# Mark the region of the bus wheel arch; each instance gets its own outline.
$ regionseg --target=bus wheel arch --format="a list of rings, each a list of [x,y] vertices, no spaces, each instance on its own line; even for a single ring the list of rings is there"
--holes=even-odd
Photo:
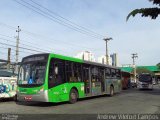
[[[76,101],[77,103],[78,97],[79,99],[78,89],[76,87],[72,87],[74,88],[71,88],[69,95],[69,103],[74,104]]]
[[[114,87],[112,83],[110,86],[110,96],[111,98],[114,94]]]

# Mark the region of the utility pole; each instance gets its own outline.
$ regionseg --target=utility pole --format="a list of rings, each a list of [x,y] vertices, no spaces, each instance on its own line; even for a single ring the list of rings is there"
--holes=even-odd
[[[21,30],[18,25],[18,29],[16,31],[18,34],[16,38],[17,38],[16,43],[16,72],[18,72],[18,66],[17,63],[18,65],[19,52],[19,39],[20,41],[19,37],[19,33]]]
[[[106,41],[106,64],[109,65],[109,61],[108,50],[108,41],[112,40],[112,38],[105,38],[102,40]]]
[[[8,48],[8,56],[7,65],[7,69],[10,70],[10,62],[11,64],[10,58],[11,52],[11,48]]]
[[[132,53],[134,54],[130,54],[132,55],[133,63],[134,75],[134,79],[136,84],[136,69],[135,58],[138,58],[138,54],[136,53]]]
[[[16,31],[18,34],[16,38],[17,38],[16,43],[16,63],[18,63],[19,51],[19,33],[21,30],[18,25],[18,29]]]

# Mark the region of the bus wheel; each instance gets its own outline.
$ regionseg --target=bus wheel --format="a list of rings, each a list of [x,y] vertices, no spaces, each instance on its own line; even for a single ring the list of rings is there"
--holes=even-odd
[[[114,90],[113,86],[110,86],[110,96],[112,97],[114,94]]]
[[[78,94],[76,90],[74,89],[73,88],[70,92],[69,101],[72,105],[74,103],[77,102],[78,96]]]

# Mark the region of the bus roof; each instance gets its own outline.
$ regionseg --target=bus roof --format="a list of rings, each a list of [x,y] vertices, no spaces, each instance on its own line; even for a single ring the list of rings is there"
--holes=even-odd
[[[100,66],[104,67],[108,67],[118,69],[120,68],[112,66],[99,63],[90,61],[83,60],[78,58],[71,57],[58,54],[50,53],[43,53],[39,54],[35,54],[28,56],[27,56],[22,59],[22,63],[24,60],[25,59],[36,56],[47,56],[57,58],[64,60],[72,61],[75,62],[84,63],[92,65]]]
[[[59,59],[71,61],[76,62],[83,63],[83,60],[78,58],[71,57],[57,54],[52,54],[51,52],[50,56],[53,56],[55,58],[59,58]]]
[[[100,63],[89,61],[84,60],[84,63],[88,64],[93,65],[104,67],[115,68],[115,69],[119,69],[120,68],[116,67],[113,66]]]

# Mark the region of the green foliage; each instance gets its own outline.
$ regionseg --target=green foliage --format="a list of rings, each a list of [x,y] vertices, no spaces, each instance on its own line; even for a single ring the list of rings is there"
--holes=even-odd
[[[152,2],[154,2],[152,3],[160,6],[160,0],[150,0],[148,1]]]
[[[157,66],[160,71],[160,63],[159,63],[155,66]]]
[[[156,19],[160,13],[160,8],[158,7],[154,7],[156,8],[146,8],[136,9],[130,12],[127,17],[126,20],[129,21],[127,20],[131,17],[129,16],[133,16],[133,17],[138,14],[141,14],[142,17],[151,17],[152,19]],[[154,3],[152,4],[158,4],[160,7],[160,0],[149,0],[149,1]]]

